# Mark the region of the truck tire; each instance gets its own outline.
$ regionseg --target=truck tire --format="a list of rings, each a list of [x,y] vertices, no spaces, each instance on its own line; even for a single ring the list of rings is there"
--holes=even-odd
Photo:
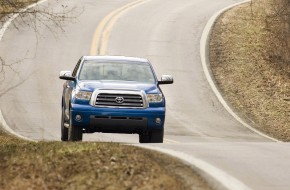
[[[64,126],[65,122],[64,115],[64,109],[62,108],[61,123],[61,140],[64,141],[68,141],[68,128]]]
[[[150,136],[147,134],[139,134],[139,143],[149,143],[150,141]]]
[[[68,140],[71,141],[82,141],[83,133],[83,129],[81,127],[73,126],[71,120],[72,119],[70,116],[70,122],[68,132]]]
[[[164,133],[164,129],[159,129],[157,130],[151,130],[146,134],[147,133],[143,134],[139,134],[139,142],[142,143],[163,143]]]
[[[151,130],[150,135],[150,143],[163,143],[164,134],[164,130],[163,128],[161,129],[155,130]]]

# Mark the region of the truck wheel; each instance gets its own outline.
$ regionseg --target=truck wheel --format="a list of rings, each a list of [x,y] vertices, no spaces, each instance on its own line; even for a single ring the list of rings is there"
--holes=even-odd
[[[157,130],[151,130],[150,134],[149,132],[150,136],[150,143],[163,143],[164,133],[164,129],[159,129]]]
[[[66,127],[65,126],[64,111],[63,107],[62,109],[61,122],[61,140],[64,141],[68,141],[68,128]]]
[[[82,139],[83,133],[82,128],[74,126],[70,126],[68,132],[68,140],[71,141],[82,141]]]
[[[151,130],[147,133],[149,134],[139,134],[139,142],[142,143],[163,143],[164,131],[164,129],[161,129],[157,130]]]
[[[150,136],[147,134],[139,134],[139,143],[149,143],[150,141]]]
[[[73,126],[71,120],[71,116],[70,118],[70,122],[68,132],[68,140],[71,141],[82,141],[83,131],[83,129],[81,127]]]

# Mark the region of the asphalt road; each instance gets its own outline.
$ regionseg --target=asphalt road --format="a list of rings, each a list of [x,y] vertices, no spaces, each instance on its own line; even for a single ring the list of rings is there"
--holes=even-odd
[[[24,24],[17,29],[12,24],[6,32],[0,44],[0,54],[7,63],[22,62],[13,66],[17,72],[6,69],[5,80],[1,81],[0,94],[0,108],[7,124],[17,133],[26,137],[37,140],[60,140],[61,95],[63,82],[57,78],[60,70],[72,70],[81,55],[98,54],[136,56],[149,58],[158,74],[172,74],[175,80],[175,84],[162,87],[167,99],[167,108],[165,138],[165,144],[149,145],[169,151],[173,150],[182,158],[187,157],[196,158],[221,171],[225,172],[227,177],[233,177],[220,181],[235,184],[238,188],[267,189],[290,189],[290,150],[290,145],[286,143],[276,143],[253,132],[236,121],[221,105],[207,82],[202,68],[199,49],[202,32],[209,18],[216,12],[224,7],[240,1],[236,0],[221,0],[217,1],[203,0],[173,0],[169,1],[161,0],[134,1],[128,0],[72,0],[62,1],[50,0],[49,3],[44,3],[40,6],[62,11],[62,4],[77,8],[74,14],[78,17],[65,23],[62,30],[49,21],[45,22],[47,26],[41,25],[39,21],[32,22],[27,18],[18,17],[14,22],[20,24],[23,20],[37,25],[36,31],[33,27]],[[85,135],[84,140],[121,142],[133,144],[138,144],[138,135],[97,134]],[[100,33],[98,29],[102,29],[104,33]]]

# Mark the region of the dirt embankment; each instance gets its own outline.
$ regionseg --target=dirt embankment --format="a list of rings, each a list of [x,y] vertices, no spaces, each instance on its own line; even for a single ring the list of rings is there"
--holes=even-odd
[[[289,1],[283,0],[253,0],[252,3],[243,4],[228,11],[221,16],[215,25],[210,43],[210,60],[214,76],[219,87],[224,96],[239,113],[243,117],[249,121],[253,126],[271,136],[284,141],[290,141],[290,28],[290,6]]]

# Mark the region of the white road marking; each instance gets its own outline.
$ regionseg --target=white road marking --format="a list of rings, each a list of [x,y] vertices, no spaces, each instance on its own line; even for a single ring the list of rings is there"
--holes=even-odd
[[[1,41],[5,32],[8,28],[14,19],[18,17],[19,15],[27,10],[32,8],[43,3],[47,1],[48,0],[42,0],[38,2],[30,5],[20,10],[19,13],[12,14],[8,15],[8,19],[9,18],[4,24],[0,30],[0,41]]]
[[[178,158],[195,167],[201,171],[201,174],[211,186],[216,189],[216,188],[220,189],[221,188],[218,187],[223,186],[222,190],[223,189],[225,188],[229,190],[248,190],[252,189],[250,188],[240,181],[227,173],[216,167],[202,160],[190,155],[178,151],[166,149],[164,148],[156,147],[145,145],[133,145],[140,147],[158,151],[175,157]],[[210,178],[214,178],[214,181],[210,180]]]
[[[164,141],[170,143],[180,143],[177,141],[173,140],[165,138],[164,137]]]
[[[1,127],[3,127],[5,131],[9,132],[11,134],[21,139],[31,141],[36,142],[38,142],[27,137],[21,135],[12,130],[8,125],[5,120],[2,114],[1,109],[0,112],[0,123]]]
[[[236,6],[240,5],[244,3],[250,2],[250,0],[246,0],[246,1],[241,2],[227,7],[214,14],[207,23],[202,34],[202,36],[200,42],[200,52],[202,64],[203,69],[208,82],[210,85],[213,91],[217,97],[220,102],[229,113],[239,122],[244,126],[254,132],[260,135],[261,136],[276,142],[282,142],[261,132],[251,126],[242,120],[230,107],[224,99],[215,84],[213,80],[213,77],[209,70],[210,65],[207,56],[209,35],[211,34],[211,30],[215,22],[220,15],[224,12]]]
[[[30,5],[20,10],[19,13],[13,14],[8,15],[9,19],[5,22],[0,30],[0,41],[1,41],[3,37],[5,32],[8,28],[14,19],[18,17],[19,15],[27,10],[32,8],[43,3],[47,1],[48,0],[42,0]],[[0,112],[0,123],[4,129],[5,130],[13,135],[14,135],[20,138],[25,140],[37,142],[37,141],[31,139],[27,137],[21,136],[23,135],[18,134],[11,129],[6,122],[2,114],[1,109]]]

